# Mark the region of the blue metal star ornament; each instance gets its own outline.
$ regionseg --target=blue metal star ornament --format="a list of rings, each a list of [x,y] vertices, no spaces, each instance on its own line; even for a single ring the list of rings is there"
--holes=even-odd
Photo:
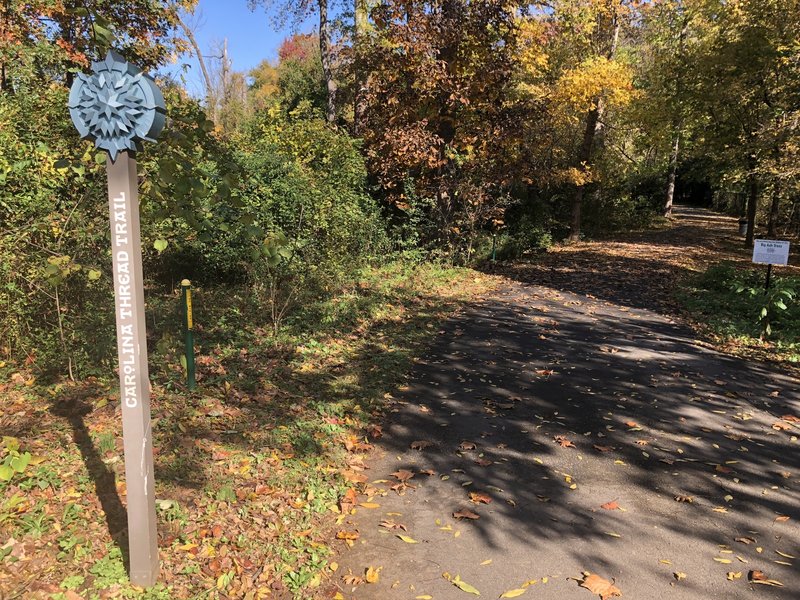
[[[152,79],[117,53],[109,51],[104,60],[93,63],[91,74],[79,74],[71,87],[68,105],[71,118],[81,137],[94,141],[96,147],[107,151],[112,161],[116,160],[118,153],[125,150],[134,151],[139,150],[142,141],[154,141],[164,127],[166,110],[163,96]]]

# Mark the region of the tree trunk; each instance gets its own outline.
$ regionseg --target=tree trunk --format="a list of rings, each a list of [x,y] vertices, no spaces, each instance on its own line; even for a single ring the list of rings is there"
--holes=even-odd
[[[676,176],[679,152],[681,132],[683,124],[683,118],[679,114],[673,117],[673,142],[670,154],[667,182],[667,187],[664,210],[664,216],[668,218],[672,216]],[[688,14],[684,14],[682,25],[678,37],[678,67],[682,66],[689,23],[689,18]],[[682,98],[683,88],[683,69],[679,67],[677,76],[675,79],[675,93],[676,105],[680,106]]]
[[[758,181],[756,175],[751,168],[751,172],[748,176],[748,190],[747,209],[748,229],[744,244],[745,248],[749,248],[753,247],[758,197]]]
[[[779,218],[780,200],[781,189],[780,182],[776,182],[774,187],[768,222],[768,237],[773,238],[777,236],[777,226]]]
[[[356,137],[360,136],[364,130],[366,123],[367,99],[367,78],[363,64],[364,44],[368,22],[368,13],[367,0],[354,0],[354,7],[354,63],[356,91],[355,95],[353,133]]]
[[[674,139],[670,156],[668,175],[666,198],[663,217],[671,217],[672,213],[676,176],[679,151],[680,137],[680,126],[676,126],[674,130]]]
[[[459,236],[453,229],[453,217],[457,207],[457,195],[453,175],[456,170],[454,161],[447,157],[447,150],[451,145],[456,135],[457,116],[452,107],[448,91],[438,96],[438,118],[436,124],[436,132],[439,139],[438,149],[440,161],[437,170],[437,205],[440,220],[439,230],[451,251],[456,249],[455,238]],[[438,58],[445,66],[448,76],[452,71],[452,65],[457,55],[460,41],[459,36],[443,35],[440,39]],[[456,31],[461,15],[460,10],[461,6],[457,0],[442,0],[442,32]]]
[[[587,114],[582,144],[579,150],[577,168],[583,174],[587,174],[591,166],[591,153],[597,128],[602,118],[604,110],[603,97],[595,99],[594,106]],[[585,183],[579,182],[576,186],[572,207],[572,219],[569,237],[568,242],[576,242],[580,240],[582,206],[584,194]],[[612,18],[612,28],[609,47],[606,56],[609,60],[613,58],[617,49],[620,27],[620,21],[616,13]]]
[[[337,84],[333,77],[332,68],[332,53],[330,45],[330,24],[328,18],[328,0],[319,0],[319,40],[323,72],[327,88],[327,105],[326,116],[329,123],[334,124],[336,119],[336,104]]]
[[[602,99],[597,99],[596,107],[588,112],[586,119],[583,139],[578,156],[578,169],[581,175],[586,175],[590,169],[591,152],[598,123],[603,111]],[[575,194],[573,198],[571,227],[568,242],[578,242],[580,238],[582,205],[584,196],[585,184],[579,182],[576,187]]]
[[[206,105],[211,117],[212,121],[216,122],[217,119],[215,107],[213,86],[210,75],[207,69],[202,53],[192,30],[187,26],[183,20],[179,18],[178,23],[181,28],[185,33],[198,61],[204,81],[206,90]]]

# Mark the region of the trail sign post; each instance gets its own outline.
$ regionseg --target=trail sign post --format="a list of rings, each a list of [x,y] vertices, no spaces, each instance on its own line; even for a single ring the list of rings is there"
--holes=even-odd
[[[108,153],[107,172],[120,386],[127,497],[130,579],[133,584],[145,587],[155,585],[159,568],[155,504],[152,441],[146,337],[138,196],[137,168],[134,155],[143,140],[154,141],[164,127],[166,111],[163,96],[151,79],[117,53],[109,52],[103,61],[93,63],[92,73],[78,76],[70,90],[69,107],[72,120],[82,137],[92,140],[96,146]]]
[[[758,264],[768,264],[765,286],[765,293],[769,290],[773,265],[786,266],[788,262],[790,245],[790,241],[772,240],[754,240],[754,246],[752,262]]]
[[[193,310],[192,299],[192,289],[190,280],[185,279],[181,281],[182,297],[182,302],[183,324],[185,344],[185,351],[184,355],[186,364],[187,382],[187,387],[189,391],[194,390],[196,386],[195,367],[194,344]]]

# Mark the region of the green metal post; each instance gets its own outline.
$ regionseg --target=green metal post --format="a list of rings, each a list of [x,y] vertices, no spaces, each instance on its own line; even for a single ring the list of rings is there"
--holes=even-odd
[[[491,258],[492,262],[496,262],[496,235],[494,232],[492,235],[492,247]]]
[[[187,378],[187,386],[189,390],[193,390],[196,386],[195,375],[195,362],[193,332],[193,321],[192,302],[191,283],[187,278],[181,281],[182,295],[183,322],[185,338],[185,351]]]

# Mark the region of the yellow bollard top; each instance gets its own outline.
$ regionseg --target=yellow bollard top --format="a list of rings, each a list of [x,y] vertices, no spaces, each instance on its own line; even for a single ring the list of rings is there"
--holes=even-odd
[[[181,286],[183,287],[187,287],[191,286],[191,283],[189,279],[183,279],[181,282]]]

